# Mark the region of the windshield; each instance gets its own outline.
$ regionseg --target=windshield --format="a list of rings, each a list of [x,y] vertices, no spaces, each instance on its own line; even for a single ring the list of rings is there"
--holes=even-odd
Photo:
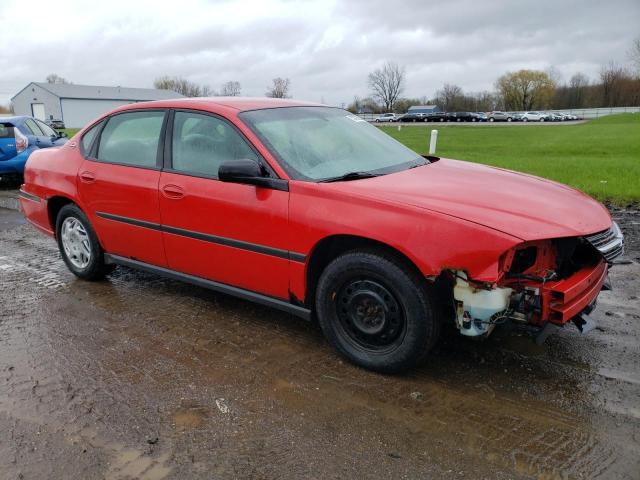
[[[279,161],[286,172],[294,179],[318,181],[339,177],[353,172],[377,174],[385,174],[399,171],[428,162],[414,152],[362,119],[343,110],[329,107],[287,107],[241,112],[240,117],[256,134],[270,151]]]

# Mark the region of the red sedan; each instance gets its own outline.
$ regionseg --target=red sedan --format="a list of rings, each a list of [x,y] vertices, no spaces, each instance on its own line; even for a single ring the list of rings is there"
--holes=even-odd
[[[622,234],[604,207],[581,192],[547,180],[471,163],[418,155],[368,123],[340,109],[289,100],[214,98],[137,103],[116,109],[83,129],[62,148],[35,151],[27,163],[20,203],[30,223],[57,240],[63,260],[74,274],[89,281],[103,278],[117,265],[137,268],[259,302],[308,319],[316,318],[330,343],[347,358],[364,367],[387,372],[406,370],[421,361],[436,341],[443,322],[452,322],[463,335],[485,337],[499,324],[512,321],[538,331],[541,340],[554,328],[573,320],[584,332],[594,325],[588,315],[607,280],[608,267],[624,248]]]

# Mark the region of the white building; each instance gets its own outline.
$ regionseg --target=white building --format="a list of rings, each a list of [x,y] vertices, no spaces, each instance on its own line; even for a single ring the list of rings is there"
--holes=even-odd
[[[182,97],[182,95],[169,90],[163,90],[139,88],[113,87],[66,84],[56,84],[31,82],[11,99],[15,115],[29,115],[44,121],[51,120],[62,120],[67,128],[80,128],[106,112],[119,106],[144,101],[169,99]]]

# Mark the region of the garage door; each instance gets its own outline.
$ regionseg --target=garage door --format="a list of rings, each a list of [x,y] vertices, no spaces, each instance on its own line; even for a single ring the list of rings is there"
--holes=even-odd
[[[32,108],[32,114],[35,118],[40,120],[45,121],[46,118],[45,113],[45,109],[44,104],[40,103],[33,103],[31,104]]]
[[[119,106],[134,103],[130,101],[114,100],[69,99],[61,99],[61,104],[63,116],[63,120],[67,128],[79,128],[83,127],[103,114]]]

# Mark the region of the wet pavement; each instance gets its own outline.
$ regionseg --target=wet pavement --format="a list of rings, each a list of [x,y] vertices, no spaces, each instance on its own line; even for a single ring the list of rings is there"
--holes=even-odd
[[[636,209],[616,210],[631,247],[625,264],[612,269],[613,292],[602,292],[595,314],[599,328],[584,337],[571,325],[540,346],[516,332],[498,331],[485,342],[474,342],[448,331],[423,368],[403,376],[384,376],[364,371],[340,360],[325,343],[318,328],[274,310],[176,282],[119,267],[105,282],[89,283],[76,279],[61,262],[54,242],[27,225],[17,212],[0,209],[0,479],[16,479],[355,478],[485,478],[489,479],[640,478],[640,270],[638,246],[640,217]]]

